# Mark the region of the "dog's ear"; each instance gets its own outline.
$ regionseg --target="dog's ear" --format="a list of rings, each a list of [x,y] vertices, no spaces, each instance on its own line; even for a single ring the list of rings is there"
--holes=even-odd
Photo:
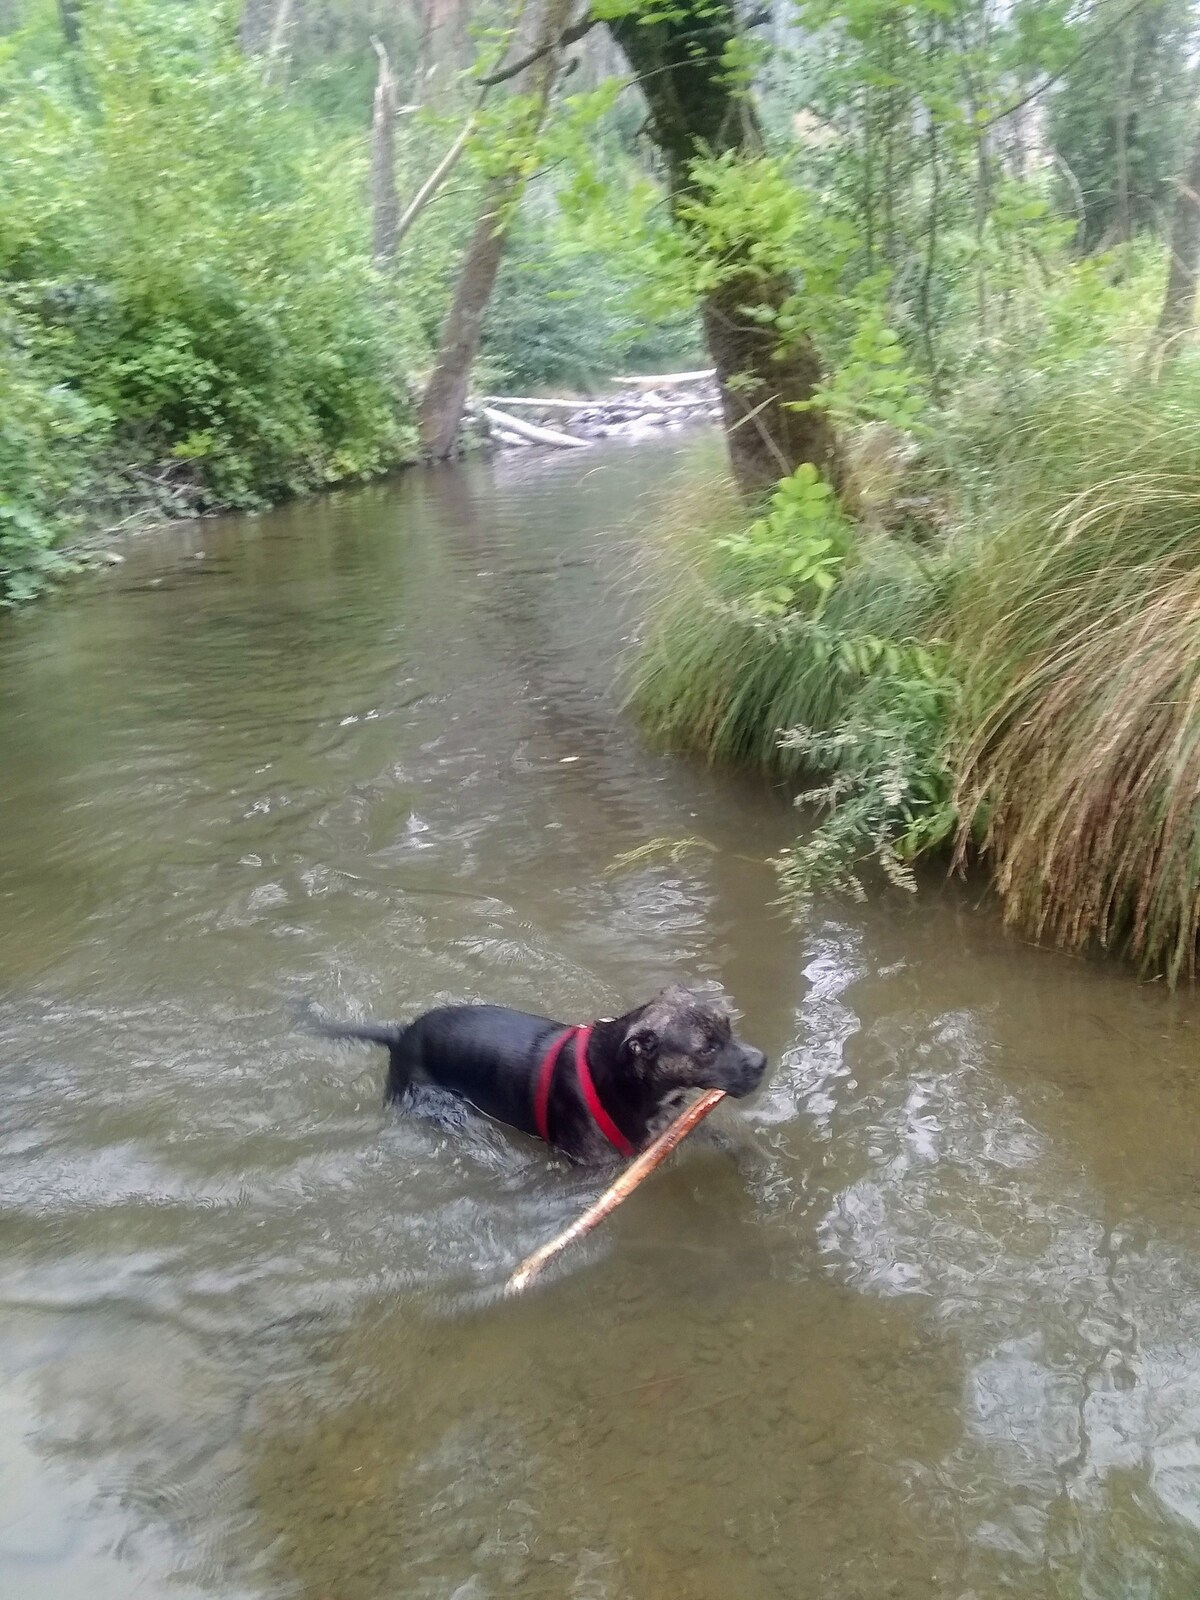
[[[631,1028],[624,1039],[624,1047],[630,1056],[639,1061],[653,1060],[658,1054],[660,1044],[659,1035],[653,1028],[643,1024],[639,1024]]]

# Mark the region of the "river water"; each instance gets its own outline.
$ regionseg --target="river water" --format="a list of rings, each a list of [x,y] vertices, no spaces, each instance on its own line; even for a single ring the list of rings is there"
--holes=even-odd
[[[645,749],[617,709],[612,680],[646,581],[633,553],[679,462],[665,442],[411,474],[389,486],[138,542],[126,563],[3,625],[0,653],[0,1592],[17,1600],[490,1600],[501,1595],[592,1600],[1166,1600],[1200,1588],[1200,1100],[1195,1003],[1007,937],[978,893],[934,880],[915,900],[888,890],[866,907],[821,906],[800,930],[779,915],[769,858],[789,836],[795,816],[780,794]],[[768,1088],[709,1140],[699,1136],[533,1294],[505,1303],[497,1291],[518,1258],[570,1219],[600,1186],[525,1139],[436,1105],[407,1118],[381,1108],[382,1053],[297,1036],[285,1001],[310,992],[343,1013],[402,1018],[448,997],[484,997],[580,1020],[634,1004],[674,977],[726,985],[775,1067]],[[661,837],[702,843],[620,871],[621,856]]]

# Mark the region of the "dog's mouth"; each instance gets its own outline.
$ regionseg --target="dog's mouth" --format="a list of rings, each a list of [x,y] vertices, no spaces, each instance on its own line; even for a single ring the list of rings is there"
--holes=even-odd
[[[743,1098],[754,1092],[762,1082],[767,1066],[767,1058],[763,1052],[755,1050],[745,1050],[738,1069],[727,1082],[721,1085],[732,1098]]]

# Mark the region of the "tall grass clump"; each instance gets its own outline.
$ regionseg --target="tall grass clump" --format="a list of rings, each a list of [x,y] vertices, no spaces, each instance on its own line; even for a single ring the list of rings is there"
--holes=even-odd
[[[1009,920],[1032,935],[1078,951],[1096,945],[1122,953],[1146,973],[1193,977],[1200,920],[1200,429],[1200,366],[1189,356],[1160,380],[1050,394],[1019,430],[997,493],[1008,512],[976,547],[976,558],[961,576],[954,603],[954,650],[964,691],[952,744],[958,814],[977,825],[979,849],[990,864]],[[963,827],[959,854],[972,847]]]
[[[916,641],[938,602],[938,585],[929,563],[905,542],[861,534],[832,508],[824,487],[805,469],[781,486],[766,516],[746,528],[744,510],[727,481],[708,484],[675,500],[661,560],[671,579],[655,605],[630,677],[630,702],[651,735],[669,746],[696,751],[713,763],[751,766],[779,776],[804,770],[803,753],[793,744],[780,743],[783,732],[800,726],[828,734],[837,728],[889,643]]]
[[[990,872],[1008,921],[1031,937],[1078,951],[1108,949],[1172,983],[1195,976],[1200,901],[1200,357],[1186,352],[1163,372],[1113,364],[1099,383],[1094,359],[1026,387],[1024,407],[977,431],[955,532],[917,538],[869,531],[838,513],[801,470],[749,529],[733,500],[683,508],[667,549],[675,580],[659,600],[633,672],[632,700],[650,732],[666,743],[805,782],[823,817],[780,862],[785,892],[801,906],[819,889],[862,893],[859,868],[869,860],[909,888],[912,857],[953,843],[958,863],[979,862]]]
[[[946,555],[902,536],[869,531],[840,513],[810,467],[782,482],[762,516],[746,527],[744,511],[727,486],[677,503],[665,557],[673,579],[659,599],[632,671],[630,701],[651,735],[668,746],[696,751],[713,763],[749,766],[777,776],[821,783],[804,797],[826,815],[782,865],[786,893],[800,907],[820,888],[862,893],[858,869],[866,859],[875,859],[894,881],[908,883],[905,862],[954,824],[948,800],[950,777],[942,758],[947,699],[954,694],[936,624],[945,607],[949,564]]]

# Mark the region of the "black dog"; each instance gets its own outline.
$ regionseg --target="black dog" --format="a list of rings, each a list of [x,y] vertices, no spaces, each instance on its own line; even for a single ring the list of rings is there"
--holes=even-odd
[[[671,1102],[687,1089],[718,1088],[737,1098],[751,1093],[762,1081],[767,1057],[734,1037],[727,1008],[673,984],[645,1005],[622,1016],[578,1028],[501,1006],[464,1004],[434,1009],[405,1025],[345,1024],[331,1021],[309,1008],[304,1020],[326,1037],[374,1042],[389,1047],[388,1098],[400,1099],[412,1081],[432,1083],[454,1092],[491,1117],[550,1142],[576,1162],[597,1163],[637,1152],[652,1138]]]

